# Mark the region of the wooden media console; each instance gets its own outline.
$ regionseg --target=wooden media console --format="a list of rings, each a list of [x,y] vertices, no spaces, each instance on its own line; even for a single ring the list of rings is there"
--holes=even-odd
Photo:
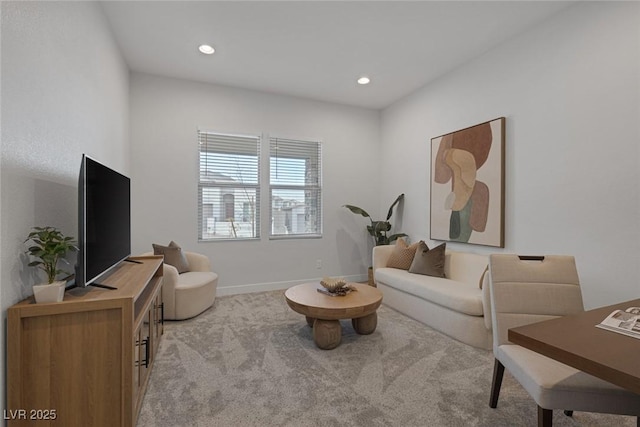
[[[7,409],[4,414],[10,426],[26,425],[131,427],[135,425],[163,330],[162,284],[163,256],[132,257],[141,263],[121,262],[102,283],[117,289],[111,290],[91,287],[68,290],[62,302],[36,305],[32,297],[8,308],[7,359]]]

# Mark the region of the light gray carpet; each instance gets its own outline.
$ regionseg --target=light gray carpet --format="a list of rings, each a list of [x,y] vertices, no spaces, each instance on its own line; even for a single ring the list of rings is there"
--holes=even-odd
[[[138,422],[138,427],[186,426],[535,426],[537,418],[536,404],[510,375],[505,374],[498,408],[492,410],[488,405],[493,359],[491,352],[472,348],[447,337],[385,306],[378,309],[378,328],[372,335],[360,336],[354,332],[349,321],[343,321],[343,343],[335,350],[323,351],[315,346],[304,318],[288,308],[282,291],[218,297],[213,307],[193,320],[167,323]],[[573,419],[564,416],[560,410],[554,412],[554,426],[635,426],[635,418],[575,412]]]

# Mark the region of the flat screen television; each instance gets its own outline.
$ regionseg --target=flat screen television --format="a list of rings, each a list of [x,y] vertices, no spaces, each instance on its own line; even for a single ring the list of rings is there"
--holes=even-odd
[[[85,287],[90,285],[99,286],[98,279],[131,255],[130,198],[130,179],[116,171],[83,154],[79,177],[78,194],[78,243],[79,247],[75,278],[75,287]]]

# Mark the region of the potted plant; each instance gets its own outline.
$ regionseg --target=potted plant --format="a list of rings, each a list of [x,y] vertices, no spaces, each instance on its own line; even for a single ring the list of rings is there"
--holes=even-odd
[[[405,233],[398,233],[390,235],[386,234],[391,230],[392,225],[389,221],[393,213],[393,208],[404,199],[404,193],[401,193],[395,200],[390,207],[387,214],[386,220],[382,221],[378,220],[373,220],[371,216],[363,209],[352,205],[343,205],[348,209],[355,214],[358,214],[370,219],[370,225],[367,226],[367,230],[374,239],[375,246],[383,245],[387,245],[399,238],[407,236]],[[369,267],[368,273],[369,279],[369,285],[375,286],[373,279],[373,272],[372,267]]]
[[[405,233],[401,233],[393,234],[388,236],[387,232],[391,230],[391,224],[389,221],[393,213],[393,209],[398,203],[404,199],[404,193],[399,195],[390,207],[385,221],[374,221],[368,213],[361,208],[351,205],[343,205],[348,209],[355,214],[358,214],[370,219],[370,225],[367,226],[367,230],[374,239],[376,246],[381,245],[387,245],[399,238],[407,236]]]
[[[38,267],[46,273],[47,277],[47,283],[37,285],[33,285],[36,302],[51,302],[62,301],[64,294],[66,281],[56,281],[57,276],[61,274],[68,274],[68,272],[58,268],[59,261],[67,263],[65,257],[68,252],[77,250],[73,237],[67,237],[60,231],[54,227],[47,226],[43,227],[34,227],[24,242],[29,244],[26,254],[36,259],[27,265],[33,267]]]

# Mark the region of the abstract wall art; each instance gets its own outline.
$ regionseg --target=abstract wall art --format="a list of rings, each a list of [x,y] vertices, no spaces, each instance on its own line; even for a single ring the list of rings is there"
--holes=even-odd
[[[430,229],[430,239],[500,247],[504,247],[504,177],[505,117],[490,121],[431,139]]]

